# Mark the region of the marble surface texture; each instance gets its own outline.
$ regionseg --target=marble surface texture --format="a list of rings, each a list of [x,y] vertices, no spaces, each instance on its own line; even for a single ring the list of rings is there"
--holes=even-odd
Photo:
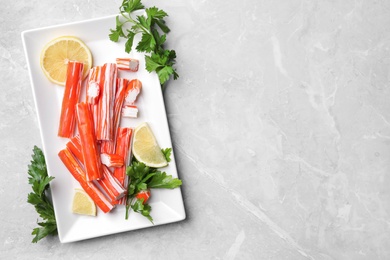
[[[52,1],[48,0],[17,1],[3,0],[0,12],[1,39],[0,44],[0,141],[2,149],[0,157],[2,179],[0,183],[0,259],[147,259],[390,259],[390,0],[345,0],[341,1],[295,0],[276,1],[264,0],[223,1],[189,0],[143,1],[146,6],[156,5],[170,14],[167,21],[172,30],[168,37],[168,47],[176,50],[179,80],[170,82],[164,93],[168,117],[179,174],[184,183],[182,190],[188,219],[178,223],[61,245],[56,237],[49,237],[36,244],[31,243],[31,234],[38,217],[33,207],[25,201],[30,188],[27,182],[27,170],[33,146],[42,144],[20,33],[25,30],[116,14],[121,1],[89,0]]]

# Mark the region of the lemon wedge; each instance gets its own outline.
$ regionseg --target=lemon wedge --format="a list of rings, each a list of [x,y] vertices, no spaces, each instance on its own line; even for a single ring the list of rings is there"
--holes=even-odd
[[[141,162],[150,167],[156,168],[160,168],[168,165],[168,163],[158,144],[154,135],[149,125],[145,122],[137,126],[134,131],[133,144],[132,150],[134,155],[137,160]]]
[[[59,85],[65,85],[67,70],[67,65],[69,61],[78,61],[84,63],[83,79],[86,77],[92,65],[92,55],[90,50],[85,43],[76,37],[72,36],[63,36],[54,39],[47,43],[44,47],[41,52],[40,60],[40,64],[43,71],[47,78],[52,82]]]
[[[87,215],[92,216],[96,216],[96,206],[94,202],[84,190],[76,187],[73,199],[72,208],[72,212],[76,214]]]

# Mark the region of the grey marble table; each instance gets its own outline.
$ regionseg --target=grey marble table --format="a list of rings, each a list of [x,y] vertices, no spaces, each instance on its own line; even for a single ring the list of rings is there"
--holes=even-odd
[[[0,15],[1,36],[0,47],[0,130],[2,151],[0,157],[2,179],[0,183],[0,259],[158,259],[390,259],[390,1],[353,0],[337,1],[258,1],[254,0],[234,1],[182,1],[178,0],[144,1],[147,6],[157,5],[170,15],[167,21],[172,30],[168,37],[169,47],[177,51],[177,68],[180,75],[179,80],[170,82],[164,94],[179,175],[184,184],[182,189],[187,216],[183,222],[61,245],[57,237],[45,238],[37,244],[31,244],[31,234],[38,217],[33,207],[25,201],[30,188],[27,182],[27,170],[33,145],[41,146],[40,133],[20,33],[25,30],[116,14],[121,1],[90,0],[86,1],[20,1],[2,0]]]

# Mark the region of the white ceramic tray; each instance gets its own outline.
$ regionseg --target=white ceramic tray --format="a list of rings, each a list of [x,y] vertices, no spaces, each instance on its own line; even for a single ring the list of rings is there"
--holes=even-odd
[[[122,121],[122,126],[134,127],[143,122],[148,122],[154,133],[161,148],[172,147],[170,135],[162,93],[158,78],[155,73],[149,73],[145,70],[144,55],[136,52],[124,53],[124,41],[117,43],[110,41],[108,36],[110,28],[115,28],[115,15],[107,17],[26,31],[22,33],[22,38],[28,65],[34,98],[36,106],[45,156],[49,175],[56,177],[51,183],[51,189],[59,236],[60,241],[64,243],[87,239],[106,235],[180,221],[186,218],[182,196],[180,188],[172,190],[153,190],[149,203],[152,208],[151,215],[154,220],[154,225],[149,220],[137,213],[131,212],[128,220],[125,220],[125,211],[124,206],[118,206],[112,212],[105,214],[99,210],[97,217],[93,217],[71,214],[71,205],[74,189],[79,186],[59,159],[58,152],[65,147],[67,139],[57,137],[60,110],[64,88],[50,83],[41,70],[39,60],[41,51],[45,44],[56,37],[67,35],[78,37],[84,41],[93,53],[93,66],[102,65],[108,62],[115,62],[116,57],[125,57],[129,56],[140,60],[139,72],[132,73],[120,71],[119,76],[131,79],[136,78],[142,81],[143,85],[142,91],[137,102],[139,109],[139,117],[135,119]],[[172,160],[168,167],[161,169],[174,177],[178,177],[174,154],[172,154]]]

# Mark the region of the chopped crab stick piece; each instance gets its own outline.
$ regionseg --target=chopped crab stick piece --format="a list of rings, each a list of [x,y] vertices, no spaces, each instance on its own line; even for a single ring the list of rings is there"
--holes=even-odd
[[[104,177],[100,180],[98,181],[100,185],[104,191],[110,198],[112,203],[114,203],[126,195],[126,190],[119,182],[111,173],[109,169],[107,167],[103,166],[103,175]]]
[[[141,91],[142,87],[142,82],[137,79],[132,79],[134,80],[131,80],[127,88],[125,96],[124,105],[134,105],[135,102],[138,96]]]
[[[94,81],[90,81],[87,90],[87,101],[88,103],[93,105],[97,104],[99,95],[100,94],[99,83]]]
[[[146,203],[149,199],[151,195],[150,189],[146,189],[148,190],[142,190],[138,192],[135,196],[137,199],[141,199],[144,201],[141,203],[145,204],[146,204]]]
[[[115,132],[114,132],[116,135],[119,126],[120,124],[121,112],[125,97],[127,89],[129,85],[130,81],[126,79],[122,78],[118,78],[117,83],[117,91],[115,99],[114,114],[114,128]]]
[[[107,63],[103,65],[101,74],[100,85],[101,91],[98,106],[97,128],[96,135],[98,140],[113,140],[113,113],[115,98],[116,86],[117,68],[115,63]]]
[[[96,139],[95,135],[94,126],[92,115],[90,108],[85,102],[76,104],[77,123],[80,137],[82,155],[83,157],[83,161],[86,171],[87,180],[89,181],[96,180],[102,178],[102,167]]]
[[[116,154],[122,156],[124,159],[124,165],[121,167],[115,168],[114,172],[114,176],[123,184],[124,183],[126,166],[128,165],[130,161],[131,151],[131,146],[132,130],[131,128],[123,127],[119,127],[118,132],[116,144]]]
[[[112,140],[104,140],[100,141],[100,153],[103,154],[110,154],[115,152],[115,142]]]
[[[65,86],[64,94],[62,104],[60,119],[59,123],[58,136],[68,138],[72,137],[74,133],[76,124],[75,113],[75,106],[79,100],[81,89],[83,76],[83,72],[84,64],[81,62],[73,61],[69,61],[67,69],[67,76]]]
[[[114,153],[115,151],[115,143],[117,130],[120,124],[121,114],[121,112],[125,96],[126,90],[128,86],[129,80],[122,78],[117,78],[115,102],[114,103],[114,108],[113,113],[114,111],[113,122],[113,130],[114,128],[113,140],[107,141],[102,141],[101,146],[101,153]]]
[[[99,84],[102,66],[97,66],[90,69],[87,82],[86,85],[86,102],[90,104],[97,104],[100,93],[100,89]]]
[[[139,67],[139,60],[131,58],[116,58],[116,62],[118,69],[123,70],[131,71],[133,72],[137,72]]]
[[[100,209],[105,213],[110,211],[115,207],[109,200],[99,189],[94,182],[87,181],[86,176],[84,170],[68,148],[64,148],[66,149],[61,150],[58,155],[63,163],[75,179],[79,182],[81,186],[85,191],[91,198]]]
[[[81,163],[83,163],[82,149],[81,146],[80,136],[78,135],[77,135],[73,137],[67,142],[66,147],[74,154],[76,158],[80,160]]]
[[[96,132],[97,126],[98,106],[98,102],[100,95],[100,79],[102,67],[101,66],[97,66],[90,69],[87,82],[86,85],[86,102],[90,105],[94,120],[95,130]]]
[[[123,105],[122,112],[122,116],[124,117],[133,118],[137,118],[138,116],[138,110],[137,106],[125,105],[124,107]]]
[[[124,161],[123,157],[117,154],[113,154],[103,153],[99,156],[101,156],[101,160],[102,164],[106,165],[108,167],[121,167],[124,165]]]
[[[124,187],[127,189],[128,185],[128,178],[126,174],[126,166],[129,165],[131,156],[131,146],[132,132],[133,132],[131,128],[121,127],[118,128],[116,147],[116,154],[121,155],[124,159],[124,164],[122,167],[118,167],[114,169],[114,175],[119,181],[122,185]],[[119,200],[119,204],[125,204],[126,201],[125,198],[120,201]]]

